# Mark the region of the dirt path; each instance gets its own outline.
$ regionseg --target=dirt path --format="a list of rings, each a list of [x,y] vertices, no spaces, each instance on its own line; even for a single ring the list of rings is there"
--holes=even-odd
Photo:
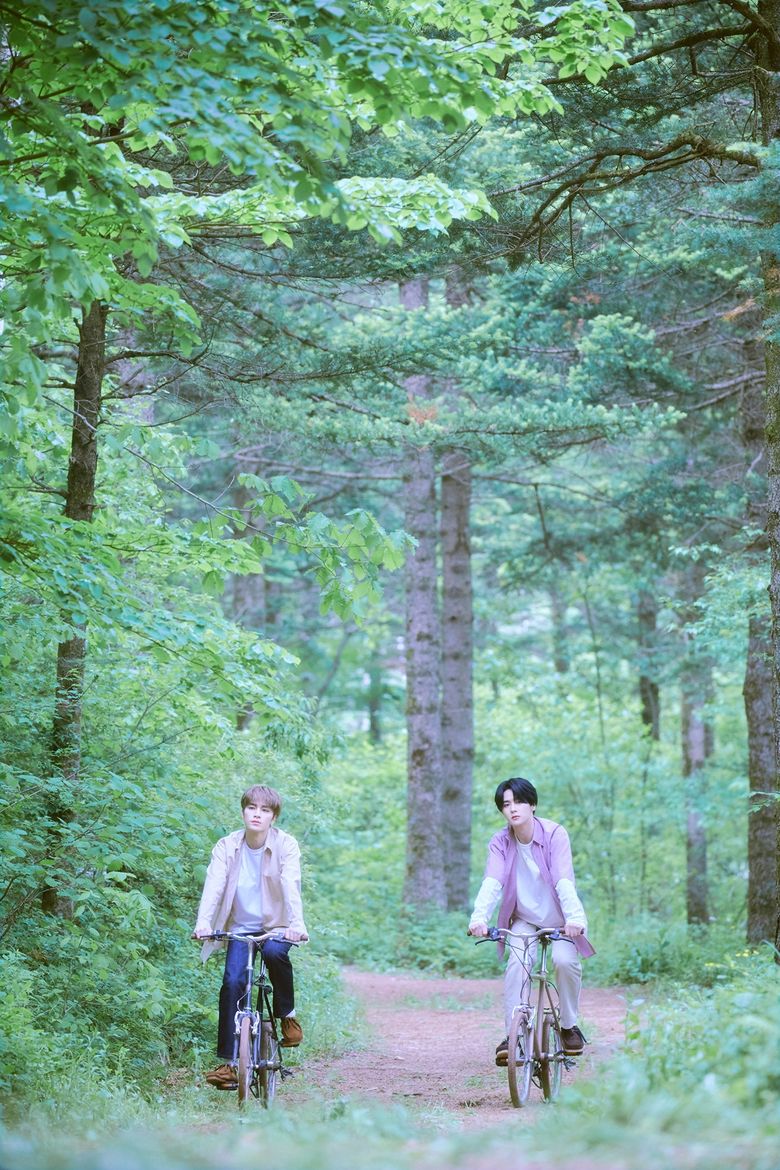
[[[313,1084],[322,1099],[351,1098],[404,1104],[415,1109],[447,1112],[457,1116],[465,1129],[486,1128],[506,1119],[508,1110],[517,1115],[509,1103],[506,1072],[494,1065],[494,1052],[502,1027],[501,979],[428,978],[421,976],[370,973],[349,969],[344,972],[347,988],[361,1004],[366,1044],[333,1060],[306,1060],[302,1074],[285,1086],[285,1098],[308,1099]],[[619,989],[583,989],[581,1004],[581,1022],[590,1042],[575,1068],[565,1074],[565,1082],[587,1076],[596,1064],[611,1054],[622,1041],[625,1000]],[[538,1107],[537,1103],[521,1113],[531,1123]],[[540,1095],[533,1089],[534,1103]]]

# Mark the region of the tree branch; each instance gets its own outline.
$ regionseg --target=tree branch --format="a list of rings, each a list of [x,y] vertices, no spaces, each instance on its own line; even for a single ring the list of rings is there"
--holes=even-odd
[[[712,40],[721,40],[735,36],[745,36],[751,31],[750,26],[742,25],[740,26],[723,26],[690,34],[676,40],[653,45],[648,49],[629,58],[627,64],[630,66],[681,48],[691,47]]]

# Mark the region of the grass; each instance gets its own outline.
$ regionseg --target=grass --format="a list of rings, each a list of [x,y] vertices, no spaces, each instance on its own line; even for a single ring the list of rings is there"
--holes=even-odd
[[[26,1105],[24,1122],[11,1123],[1,1135],[0,1164],[4,1170],[226,1170],[252,1168],[296,1170],[485,1170],[501,1163],[530,1170],[559,1166],[563,1170],[714,1170],[780,1170],[780,973],[766,955],[744,954],[701,958],[711,986],[650,983],[639,1021],[636,1010],[629,1020],[627,1051],[566,1088],[555,1107],[535,1106],[533,1116],[506,1110],[506,1125],[488,1129],[480,1125],[480,1076],[470,1077],[460,1110],[383,1108],[356,1100],[326,1098],[300,1108],[282,1089],[271,1114],[256,1108],[239,1117],[234,1096],[197,1088],[192,1073],[171,1073],[152,1090],[123,1082],[117,1074],[110,1082],[89,1061],[41,1084],[37,1103]],[[425,995],[421,979],[420,994],[408,997],[415,1005],[462,1011],[463,1005],[454,994]]]

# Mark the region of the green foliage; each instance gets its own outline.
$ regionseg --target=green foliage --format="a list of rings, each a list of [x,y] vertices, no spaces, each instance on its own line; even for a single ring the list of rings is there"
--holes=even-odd
[[[732,925],[715,924],[707,928],[693,928],[666,915],[658,914],[621,921],[611,929],[604,925],[599,932],[599,951],[588,963],[587,976],[604,985],[616,984],[649,985],[653,988],[676,988],[680,986],[708,988],[731,983],[756,963],[756,952],[736,951],[737,933]]]
[[[607,1155],[636,1165],[638,1144],[645,1156],[640,1165],[668,1162],[684,1150],[685,1165],[769,1167],[776,1160],[778,1069],[780,1065],[780,1023],[777,968],[768,952],[741,956],[722,965],[729,975],[725,985],[708,991],[678,985],[667,989],[662,1000],[653,999],[649,1005],[635,1003],[629,1015],[626,1049],[600,1077],[580,1081],[572,1091],[570,1107],[555,1119],[555,1141],[575,1145],[594,1161]],[[542,1146],[552,1139],[552,1123],[543,1120],[537,1136]]]
[[[376,240],[396,239],[405,227],[443,232],[454,218],[476,218],[490,208],[483,193],[448,191],[438,178],[380,183],[360,177],[342,188],[326,164],[344,159],[354,128],[391,128],[407,118],[434,118],[452,132],[497,113],[536,112],[557,105],[538,78],[501,82],[494,63],[517,50],[513,19],[503,1],[479,5],[478,36],[470,17],[468,52],[450,39],[460,22],[447,3],[425,14],[441,31],[422,39],[385,6],[283,2],[271,9],[241,0],[213,0],[193,7],[162,0],[154,6],[111,0],[94,12],[73,1],[36,0],[3,16],[5,118],[0,150],[6,165],[0,185],[4,279],[0,294],[0,319],[15,318],[18,327],[0,343],[6,366],[5,394],[11,415],[45,382],[45,366],[33,347],[61,334],[72,320],[72,306],[103,299],[126,328],[147,312],[160,316],[184,354],[200,344],[197,317],[175,286],[144,285],[164,249],[181,249],[198,232],[229,226],[258,233],[267,246],[292,243],[287,226],[301,216],[327,216],[356,229],[366,227]],[[596,5],[579,1],[546,17],[539,56],[570,49],[563,67],[595,69],[601,75],[615,60],[629,30],[615,0]],[[186,177],[192,169],[226,168],[234,190],[206,195]],[[538,58],[530,40],[520,48],[529,64]]]
[[[489,942],[478,944],[473,938],[465,936],[468,917],[461,912],[432,912],[420,915],[401,915],[397,927],[394,958],[396,964],[406,969],[412,968],[427,972],[462,978],[479,978],[500,977],[503,972],[503,963],[498,959],[495,945]]]
[[[659,1090],[673,1082],[689,1095],[703,1091],[713,1112],[726,1103],[770,1116],[775,1112],[780,1082],[780,1008],[776,967],[771,966],[771,956],[766,950],[764,955],[743,953],[741,977],[735,976],[736,963],[720,963],[727,985],[711,993],[686,993],[681,1004],[655,1009],[640,1042],[633,1043],[644,1062],[650,1090]],[[723,1021],[726,1027],[707,1027],[711,1020]]]
[[[3,1060],[9,1115],[25,1118],[33,1101],[85,1128],[153,1114],[152,1099],[181,1079],[193,1120],[192,1070],[209,1060],[219,966],[199,967],[187,935],[212,840],[236,824],[236,796],[249,781],[268,779],[288,795],[284,822],[303,839],[312,946],[297,955],[301,1007],[315,1046],[342,1045],[352,1012],[338,995],[337,961],[498,977],[494,948],[465,938],[466,913],[410,917],[402,903],[405,803],[397,585],[384,611],[377,584],[410,548],[399,529],[398,451],[408,443],[463,451],[474,464],[478,730],[472,868],[474,890],[497,818],[491,795],[497,780],[520,771],[539,784],[542,812],[567,824],[597,952],[588,979],[662,986],[672,1005],[654,1014],[607,1092],[600,1080],[572,1114],[570,1141],[597,1145],[606,1127],[631,1147],[640,1118],[655,1164],[673,1164],[694,1123],[713,1127],[736,1164],[748,1164],[748,1139],[771,1134],[769,1094],[778,1091],[774,975],[761,956],[733,956],[744,913],[746,776],[740,689],[746,615],[760,612],[765,568],[744,560],[746,495],[764,490],[737,438],[737,388],[750,389],[762,293],[755,258],[774,230],[776,148],[744,143],[752,70],[733,71],[760,34],[713,43],[711,5],[640,16],[639,57],[657,38],[704,37],[696,47],[609,72],[633,26],[615,0],[584,0],[549,8],[506,0],[359,4],[344,0],[259,5],[243,0],[77,3],[37,0],[2,12],[1,258],[2,460],[9,499],[0,536],[3,704],[0,710]],[[684,928],[685,836],[676,690],[684,635],[713,657],[717,695],[708,706],[717,745],[695,802],[707,832],[712,925],[698,934]],[[80,305],[110,303],[107,394],[99,426],[100,488],[93,524],[73,524],[60,516]],[[274,1130],[285,1165],[318,1163],[332,1134],[334,1162],[419,1160],[419,1137],[406,1118],[381,1119],[337,1104],[307,1127],[282,1115]],[[56,645],[87,625],[88,652],[79,783],[66,784],[49,759]],[[662,685],[662,740],[646,739],[635,694],[640,665]],[[650,586],[662,605],[653,649],[638,649],[633,595]],[[239,1163],[246,1149],[200,1129],[189,1159]],[[428,310],[411,314],[397,305],[397,283],[432,273]],[[679,598],[674,576],[696,561],[705,567],[706,593],[690,608]],[[230,592],[247,580],[269,587],[269,612],[244,614]],[[384,698],[385,744],[369,748],[358,731],[378,694]],[[38,910],[41,890],[53,886],[71,902],[72,919],[50,919]],[[407,378],[428,378],[431,401],[410,411]],[[450,277],[467,274],[467,304],[449,304]],[[566,642],[567,671],[551,670],[556,633]],[[122,397],[156,394],[150,418]],[[480,1157],[511,1161],[516,1149],[481,1146]],[[549,613],[552,589],[563,607],[558,631]],[[682,977],[701,990],[683,998],[672,983]],[[339,521],[319,502],[338,490]],[[277,450],[284,474],[265,470]],[[326,741],[334,752],[320,784]],[[220,1102],[205,1109],[223,1127]]]

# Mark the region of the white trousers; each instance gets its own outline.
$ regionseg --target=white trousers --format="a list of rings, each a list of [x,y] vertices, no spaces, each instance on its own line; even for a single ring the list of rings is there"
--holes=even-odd
[[[571,1028],[577,1023],[582,975],[581,963],[576,949],[572,942],[562,938],[552,942],[551,951],[560,1006],[561,1024],[562,1028]],[[506,947],[508,956],[504,979],[505,1021],[508,1035],[514,1008],[518,1004],[530,1001],[529,972],[533,970],[538,945],[535,940],[524,953],[522,944],[517,945],[517,950],[510,948],[508,938]],[[513,934],[527,936],[536,933],[536,927],[522,920],[516,920],[509,925]]]

